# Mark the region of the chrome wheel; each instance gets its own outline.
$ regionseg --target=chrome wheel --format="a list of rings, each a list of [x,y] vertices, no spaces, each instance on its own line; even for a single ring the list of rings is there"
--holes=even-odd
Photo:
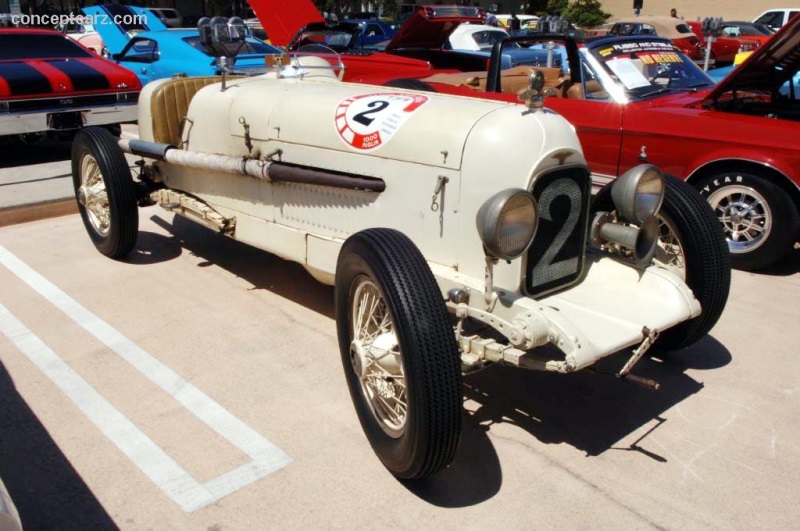
[[[708,196],[708,200],[717,217],[723,226],[730,253],[745,253],[753,251],[762,245],[768,239],[772,225],[772,215],[769,205],[763,196],[753,188],[739,185],[721,187]]]
[[[667,217],[660,213],[657,217],[659,228],[658,246],[656,250],[655,259],[662,263],[674,267],[684,281],[686,280],[686,269],[685,254],[673,222]]]
[[[110,228],[110,220],[111,216],[108,196],[104,179],[96,160],[91,154],[86,154],[81,162],[80,172],[81,182],[78,192],[78,201],[86,210],[88,219],[92,227],[99,235],[104,237],[108,235]]]
[[[361,275],[353,284],[351,299],[351,321],[352,339],[350,347],[350,357],[352,368],[360,382],[362,391],[374,416],[385,433],[394,438],[400,437],[405,429],[408,410],[407,388],[403,360],[392,317],[376,285],[368,277]]]

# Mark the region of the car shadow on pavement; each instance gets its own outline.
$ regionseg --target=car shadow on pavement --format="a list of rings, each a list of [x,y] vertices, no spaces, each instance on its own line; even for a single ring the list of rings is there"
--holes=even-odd
[[[127,263],[139,265],[146,265],[164,262],[177,258],[181,255],[183,248],[180,241],[175,237],[169,237],[159,234],[140,230],[138,234],[136,246],[131,253],[122,260]]]
[[[0,146],[0,168],[7,168],[67,160],[71,159],[71,141],[43,140],[39,142],[27,144],[15,139],[6,139]]]
[[[23,528],[27,530],[53,529],[66,530],[105,530],[118,528],[104,508],[67,459],[23,398],[17,391],[12,379],[4,366],[0,362],[0,420],[2,428],[0,442],[0,474],[19,513]]]
[[[634,367],[633,374],[655,380],[661,384],[660,390],[654,391],[619,379],[612,375],[628,360],[629,351],[622,352],[600,361],[593,368],[568,375],[540,372],[528,372],[513,368],[496,366],[465,377],[465,397],[472,402],[473,419],[490,430],[494,424],[512,424],[528,432],[543,444],[568,444],[590,456],[597,456],[610,449],[622,439],[654,421],[663,422],[664,412],[703,389],[703,384],[685,373],[688,369],[701,370],[717,368],[731,362],[730,354],[725,347],[711,337],[707,337],[681,353],[671,355],[667,361],[645,357]],[[666,463],[666,457],[646,456]]]
[[[499,491],[502,484],[502,471],[498,456],[487,432],[487,427],[480,425],[471,412],[465,410],[462,420],[461,439],[454,459],[449,467],[431,477],[422,480],[400,481],[409,491],[427,502],[440,507],[453,508],[476,505],[493,497]]]
[[[151,221],[171,234],[183,249],[204,260],[199,266],[216,265],[251,283],[255,290],[266,290],[304,306],[309,309],[329,318],[334,319],[333,288],[317,281],[300,265],[224,236],[194,222],[176,215],[170,223],[157,216],[151,216]]]

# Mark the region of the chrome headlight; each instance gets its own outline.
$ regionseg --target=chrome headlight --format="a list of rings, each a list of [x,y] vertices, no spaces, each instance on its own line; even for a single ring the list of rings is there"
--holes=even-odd
[[[659,168],[653,165],[642,164],[630,169],[613,183],[611,193],[615,207],[626,221],[638,225],[644,222],[649,216],[654,216],[658,213],[664,198],[665,188],[664,178]]]
[[[535,199],[531,193],[521,189],[507,189],[496,194],[484,203],[479,210],[477,216],[477,228],[487,254],[495,258],[509,260],[519,257],[529,248],[535,235],[538,224],[538,211]]]

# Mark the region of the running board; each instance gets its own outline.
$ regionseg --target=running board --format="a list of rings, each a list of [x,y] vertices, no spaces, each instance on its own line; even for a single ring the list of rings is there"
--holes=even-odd
[[[237,219],[225,217],[204,202],[187,194],[171,189],[160,189],[150,193],[151,200],[163,208],[174,213],[201,224],[228,236],[233,236]]]

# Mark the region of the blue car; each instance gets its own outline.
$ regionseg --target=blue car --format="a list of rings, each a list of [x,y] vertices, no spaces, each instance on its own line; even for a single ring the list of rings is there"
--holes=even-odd
[[[198,29],[168,29],[147,9],[112,4],[83,8],[84,13],[94,19],[95,25],[114,61],[135,73],[143,84],[159,79],[182,74],[189,76],[205,76],[220,74],[214,55],[200,41]],[[235,62],[234,69],[237,73],[257,73],[265,70],[265,56],[282,54],[281,50],[253,37],[248,37]],[[130,10],[129,15],[138,14],[140,18],[116,18],[120,9]],[[135,21],[132,25],[124,22]]]
[[[359,48],[375,48],[381,43],[389,41],[397,32],[389,25],[377,18],[371,18],[367,19],[347,19],[342,22],[355,25],[361,30],[358,36],[354,47]]]
[[[784,85],[780,87],[779,92],[785,96],[791,96],[796,99],[800,92],[800,72],[799,72],[792,77],[791,84],[788,80]],[[721,81],[739,66],[735,64],[728,66],[708,70],[707,74],[717,83]]]

